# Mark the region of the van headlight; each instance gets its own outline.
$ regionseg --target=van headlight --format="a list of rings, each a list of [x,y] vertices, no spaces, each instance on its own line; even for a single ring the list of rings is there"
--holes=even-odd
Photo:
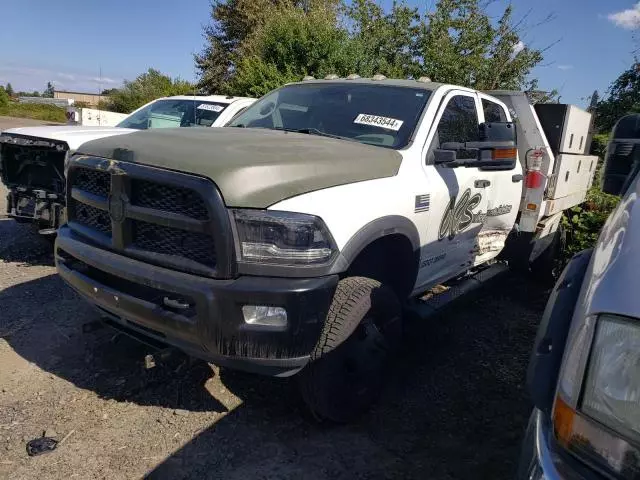
[[[616,431],[621,427],[632,430],[640,436],[640,324],[622,318],[603,314],[598,321],[583,393],[582,409],[586,414],[595,418]]]
[[[312,215],[288,212],[262,210],[234,209],[233,213],[239,242],[239,256],[243,262],[297,266],[313,266],[325,264],[332,260],[337,250],[333,239],[322,219]]]
[[[636,478],[640,473],[640,320],[603,313],[597,317],[589,317],[574,331],[570,334],[552,414],[555,437],[561,446],[583,461],[593,466],[626,478]]]

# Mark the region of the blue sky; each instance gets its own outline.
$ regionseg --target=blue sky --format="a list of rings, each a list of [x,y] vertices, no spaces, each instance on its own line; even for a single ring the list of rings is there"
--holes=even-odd
[[[195,74],[192,54],[203,48],[202,25],[209,20],[209,0],[170,1],[166,0],[24,0],[5,2],[2,9],[3,26],[0,30],[0,85],[10,81],[15,90],[43,90],[49,80],[59,89],[90,91],[119,86],[123,79],[132,79],[151,66],[173,76],[194,80]],[[602,94],[617,75],[630,66],[633,59],[632,29],[640,30],[640,2],[633,0],[513,0],[516,20],[531,10],[527,22],[529,26],[522,34],[524,44],[537,48],[549,47],[543,63],[531,73],[538,78],[542,89],[559,89],[564,102],[583,104],[596,88]],[[436,0],[408,0],[423,11],[432,7]],[[503,0],[495,0],[489,8],[489,12],[497,16],[507,3]],[[556,17],[552,22],[534,26],[551,12]],[[392,0],[383,0],[383,4],[390,5]]]

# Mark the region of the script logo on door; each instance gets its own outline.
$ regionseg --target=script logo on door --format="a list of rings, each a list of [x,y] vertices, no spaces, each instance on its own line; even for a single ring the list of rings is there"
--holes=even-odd
[[[472,210],[480,204],[482,198],[480,194],[471,195],[471,189],[467,189],[459,198],[457,202],[455,196],[451,197],[441,221],[438,239],[441,240],[446,237],[451,240],[460,232],[467,228],[473,222],[474,214]]]

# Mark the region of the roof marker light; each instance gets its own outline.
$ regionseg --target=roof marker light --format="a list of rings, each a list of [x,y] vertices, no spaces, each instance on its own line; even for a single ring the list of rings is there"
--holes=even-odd
[[[335,74],[329,74],[324,77],[325,80],[334,80],[339,78],[339,76]]]
[[[416,81],[423,83],[427,83],[431,82],[431,78],[426,76],[422,76]]]
[[[312,76],[308,76],[310,75],[303,77],[302,81],[308,81],[316,79]]]
[[[351,74],[346,77],[347,80],[353,80],[361,78],[358,74]]]
[[[379,74],[377,74],[372,77],[372,80],[377,81],[381,81],[386,79],[387,77],[385,75]]]

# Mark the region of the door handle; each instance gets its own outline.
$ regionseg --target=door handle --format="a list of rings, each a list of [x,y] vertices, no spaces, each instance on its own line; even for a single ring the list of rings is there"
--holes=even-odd
[[[521,174],[516,174],[512,176],[512,181],[513,183],[517,183],[523,180],[523,175]]]
[[[475,188],[485,188],[489,186],[490,186],[491,182],[488,180],[482,179],[480,180],[476,180],[474,183]]]

